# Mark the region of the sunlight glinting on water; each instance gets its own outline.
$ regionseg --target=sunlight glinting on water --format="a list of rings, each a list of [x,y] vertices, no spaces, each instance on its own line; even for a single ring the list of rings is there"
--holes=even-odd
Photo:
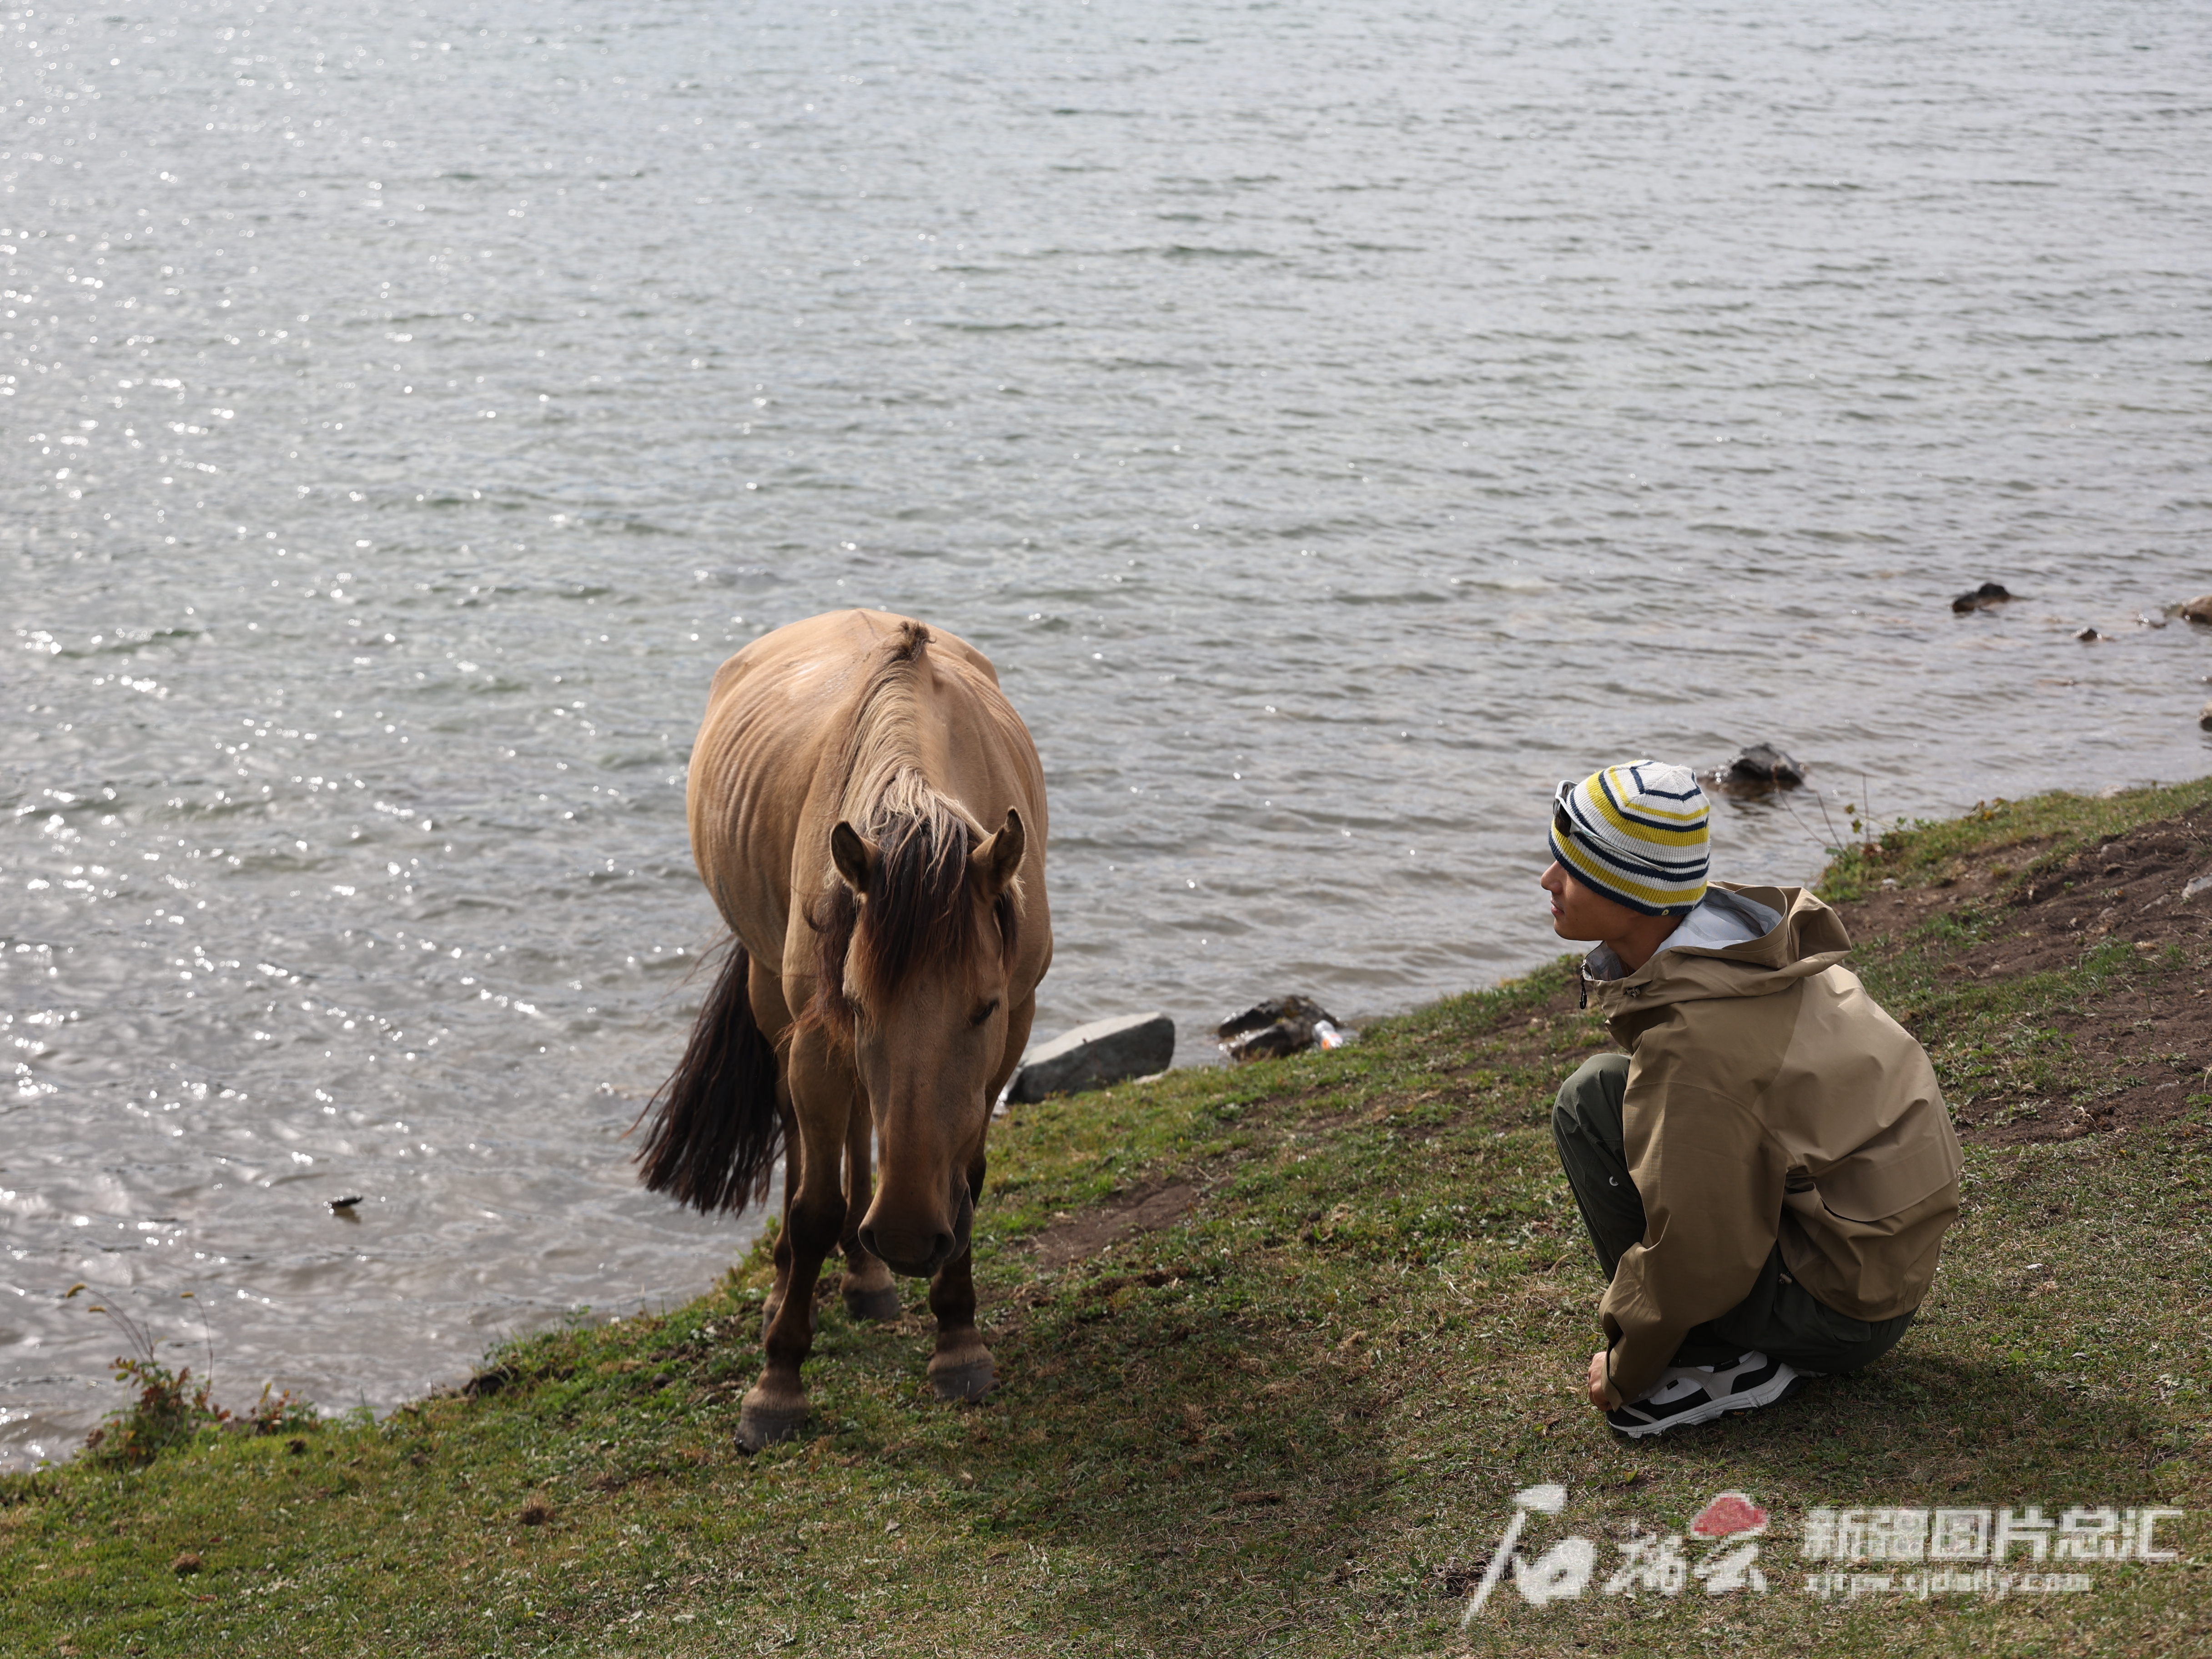
[[[1555,951],[1534,884],[1552,784],[1642,751],[1707,766],[1763,738],[1811,765],[1814,788],[1718,810],[1719,874],[1804,880],[1849,817],[1948,813],[1988,796],[2201,775],[2212,636],[2170,609],[2212,585],[2206,401],[2212,46],[2185,15],[2122,8],[1560,8],[1480,18],[1378,8],[595,6],[491,3],[464,15],[197,4],[0,21],[0,1460],[62,1456],[117,1395],[105,1367],[123,1334],[64,1292],[82,1279],[240,1405],[270,1380],[332,1407],[386,1406],[459,1373],[502,1331],[696,1294],[750,1236],[639,1193],[622,1136],[679,1048],[716,928],[684,841],[686,751],[715,664],[767,628],[850,603],[915,613],[988,653],[1047,763],[1056,954],[1037,1029],[1158,1006],[1176,1017],[1187,1062],[1232,1006],[1296,989],[1354,1018],[1495,979]],[[1950,596],[1992,578],[2020,599],[1954,616]]]

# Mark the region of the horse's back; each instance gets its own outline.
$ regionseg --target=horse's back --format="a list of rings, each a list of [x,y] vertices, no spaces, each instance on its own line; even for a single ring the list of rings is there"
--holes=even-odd
[[[774,964],[782,957],[794,891],[810,891],[827,867],[827,840],[844,780],[845,744],[861,701],[885,662],[902,648],[927,659],[930,696],[945,718],[932,726],[949,734],[947,765],[979,817],[1018,805],[1042,845],[1042,776],[1026,731],[1000,691],[989,659],[963,639],[891,613],[856,609],[805,618],[763,635],[725,662],[717,672],[690,762],[688,804],[695,861],[719,909],[757,961]]]
[[[752,641],[718,668],[710,694],[710,707],[745,681],[791,674],[801,679],[867,669],[886,646],[911,629],[925,629],[932,650],[948,653],[997,687],[998,680],[994,666],[982,653],[962,638],[897,614],[863,608],[821,614],[790,623]]]

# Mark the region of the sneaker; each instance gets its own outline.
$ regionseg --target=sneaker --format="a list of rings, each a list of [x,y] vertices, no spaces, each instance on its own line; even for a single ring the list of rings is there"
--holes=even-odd
[[[1806,1376],[1785,1364],[1753,1351],[1721,1365],[1671,1368],[1662,1373],[1660,1382],[1640,1399],[1606,1413],[1612,1427],[1635,1438],[1772,1405],[1796,1390]]]

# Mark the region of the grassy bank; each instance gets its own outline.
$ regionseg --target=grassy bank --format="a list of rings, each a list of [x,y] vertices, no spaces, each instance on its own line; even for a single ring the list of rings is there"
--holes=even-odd
[[[980,1407],[931,1399],[925,1319],[861,1328],[823,1305],[806,1437],[749,1459],[732,1449],[737,1398],[754,1375],[765,1266],[757,1253],[696,1303],[662,1316],[532,1337],[494,1356],[473,1396],[431,1399],[382,1421],[256,1437],[209,1431],[140,1468],[90,1460],[0,1483],[0,1644],[12,1653],[1243,1654],[1653,1652],[2198,1654],[2212,1616],[2206,1208],[2212,1053],[2203,1020],[2212,895],[2175,904],[2172,858],[2212,869],[2212,781],[2103,799],[2049,797],[1892,836],[1831,868],[1870,987],[1931,1048],[1968,1138],[1966,1207],[1920,1322],[1885,1360],[1756,1416],[1638,1444],[1617,1440],[1578,1396],[1601,1286],[1552,1152],[1545,1114],[1559,1078],[1605,1041],[1555,968],[1381,1024],[1353,1048],[1019,1109],[994,1131],[992,1188],[977,1212],[978,1280],[1002,1386]],[[2089,1593],[1814,1600],[1797,1534],[1809,1507],[2171,1505],[2175,1563],[2088,1565]],[[1715,1492],[1734,1488],[1771,1509],[1765,1594],[1600,1595],[1633,1530],[1679,1532]],[[1459,1618],[1521,1487],[1562,1482],[1568,1505],[1527,1534],[1536,1548],[1575,1533],[1601,1546],[1589,1595],[1540,1609],[1505,1583],[1466,1632]]]

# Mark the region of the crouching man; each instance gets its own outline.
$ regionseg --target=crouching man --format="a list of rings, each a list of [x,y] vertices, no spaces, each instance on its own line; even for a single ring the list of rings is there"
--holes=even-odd
[[[1643,761],[1609,768],[1556,793],[1544,887],[1560,936],[1597,944],[1582,964],[1583,984],[1626,1052],[1586,1061],[1560,1089],[1552,1118],[1559,1156],[1608,1284],[1600,1310],[1609,1346],[1589,1362],[1588,1396],[1621,1432],[1640,1437],[1774,1403],[1809,1376],[1853,1371],[1897,1343],[1932,1282],[1942,1237],[1958,1213],[1960,1153],[1927,1054],[1840,964],[1850,943],[1835,913],[1805,890],[1707,884],[1708,805],[1690,770]]]

